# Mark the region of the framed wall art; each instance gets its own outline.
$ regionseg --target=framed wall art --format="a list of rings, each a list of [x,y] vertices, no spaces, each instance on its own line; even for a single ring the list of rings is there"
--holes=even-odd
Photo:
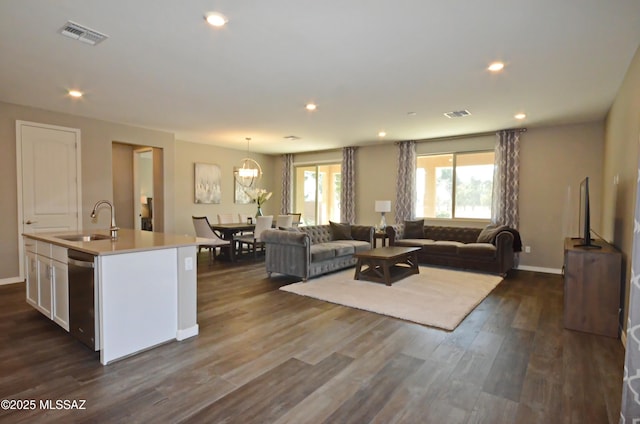
[[[206,204],[221,204],[221,170],[219,166],[220,165],[200,163],[195,163],[195,174],[194,178],[195,192],[195,203]]]

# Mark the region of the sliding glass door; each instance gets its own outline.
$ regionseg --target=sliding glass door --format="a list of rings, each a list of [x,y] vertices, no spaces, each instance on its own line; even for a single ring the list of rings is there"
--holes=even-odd
[[[328,224],[329,220],[339,222],[340,220],[340,200],[341,178],[341,164],[325,164],[323,165],[307,165],[295,167],[294,196],[295,212],[302,213],[302,219],[305,224],[312,225]]]

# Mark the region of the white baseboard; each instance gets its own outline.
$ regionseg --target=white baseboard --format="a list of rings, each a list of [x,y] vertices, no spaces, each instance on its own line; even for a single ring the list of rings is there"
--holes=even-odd
[[[199,333],[199,328],[198,324],[186,329],[178,330],[176,336],[176,340],[181,341],[191,337],[197,336]]]
[[[554,274],[562,275],[562,270],[553,268],[537,267],[533,266],[519,265],[516,269],[520,270],[538,272]]]
[[[18,283],[24,282],[24,279],[20,279],[19,277],[14,277],[10,278],[0,279],[0,285],[4,285]]]

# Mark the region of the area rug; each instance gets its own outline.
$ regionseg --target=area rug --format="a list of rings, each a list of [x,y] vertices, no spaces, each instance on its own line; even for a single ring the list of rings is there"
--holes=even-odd
[[[291,292],[296,294],[414,322],[453,331],[459,324],[503,279],[499,276],[472,272],[452,270],[433,267],[420,266],[420,273],[407,277],[388,286],[381,283],[368,282],[363,280],[354,280],[354,268],[281,287],[280,290]]]

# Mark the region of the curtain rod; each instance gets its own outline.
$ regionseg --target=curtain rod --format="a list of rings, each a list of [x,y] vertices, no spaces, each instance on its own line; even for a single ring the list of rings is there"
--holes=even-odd
[[[507,129],[492,131],[468,134],[430,138],[414,140],[419,143],[425,142],[453,140],[469,138],[480,137],[492,135],[495,135],[501,131],[517,131],[521,133],[526,132],[528,128],[514,128],[510,129]],[[398,144],[402,141],[396,141],[395,144]]]

